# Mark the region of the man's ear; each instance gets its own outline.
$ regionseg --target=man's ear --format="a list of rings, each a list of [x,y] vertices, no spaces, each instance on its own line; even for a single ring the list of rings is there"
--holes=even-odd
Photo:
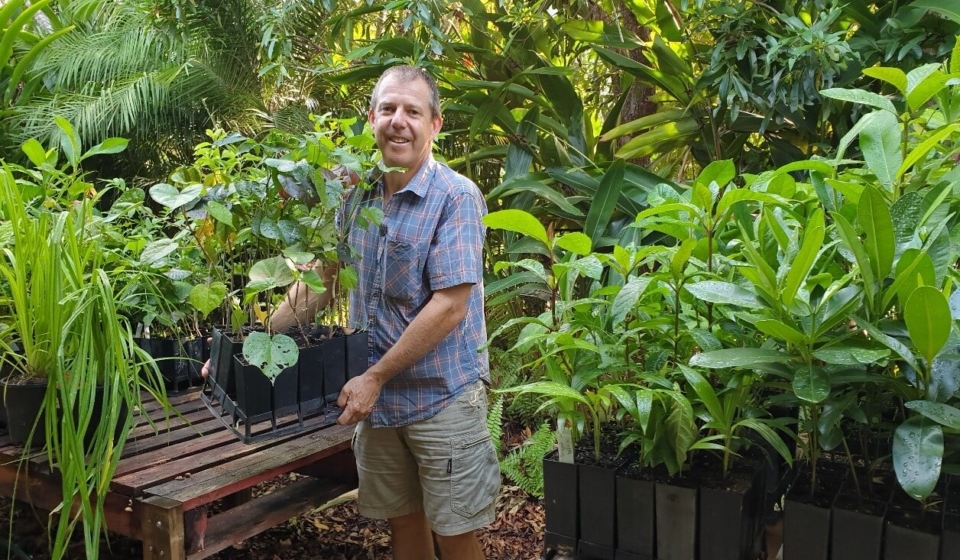
[[[443,121],[442,116],[437,116],[433,118],[432,125],[432,129],[434,137],[438,135],[442,127]]]
[[[372,108],[368,110],[368,121],[371,125],[374,124],[374,112]]]

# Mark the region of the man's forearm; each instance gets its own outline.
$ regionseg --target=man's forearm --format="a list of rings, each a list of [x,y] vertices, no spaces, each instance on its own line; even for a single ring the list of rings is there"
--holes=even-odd
[[[318,312],[328,306],[332,299],[333,287],[336,276],[336,267],[330,266],[320,272],[326,290],[319,295],[303,282],[295,282],[288,291],[280,304],[271,315],[271,329],[275,332],[281,332],[298,324],[306,324],[311,323]]]
[[[405,330],[394,346],[389,349],[379,361],[368,369],[366,373],[374,376],[382,385],[402,371],[411,367],[438,345],[441,341],[453,331],[466,315],[469,296],[473,286],[469,283],[435,292],[429,301]]]

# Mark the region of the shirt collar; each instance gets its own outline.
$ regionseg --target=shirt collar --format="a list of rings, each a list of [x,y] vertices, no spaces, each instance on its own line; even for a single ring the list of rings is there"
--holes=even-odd
[[[437,165],[431,153],[424,162],[422,166],[406,186],[397,193],[410,192],[421,198],[425,197]]]

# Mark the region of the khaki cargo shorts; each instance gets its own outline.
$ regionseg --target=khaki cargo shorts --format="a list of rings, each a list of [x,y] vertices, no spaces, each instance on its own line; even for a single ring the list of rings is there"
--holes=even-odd
[[[482,527],[494,521],[496,500],[500,487],[500,473],[497,459],[486,424],[487,407],[484,383],[479,381],[469,387],[452,403],[432,418],[399,428],[373,428],[365,421],[358,423],[353,440],[359,477],[358,506],[361,514],[369,518],[390,519],[423,510],[432,530],[440,536],[456,536]]]

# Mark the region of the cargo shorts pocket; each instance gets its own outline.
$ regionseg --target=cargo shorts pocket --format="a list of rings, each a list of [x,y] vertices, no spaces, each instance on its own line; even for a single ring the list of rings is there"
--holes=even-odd
[[[484,433],[453,442],[452,448],[451,483],[451,508],[453,512],[466,517],[472,517],[491,504],[498,494],[500,486],[500,474],[495,451],[489,433]]]
[[[385,260],[386,258],[383,291],[385,296],[404,301],[408,301],[414,298],[420,282],[418,273],[419,261],[417,248],[415,244],[399,241],[387,241]]]

